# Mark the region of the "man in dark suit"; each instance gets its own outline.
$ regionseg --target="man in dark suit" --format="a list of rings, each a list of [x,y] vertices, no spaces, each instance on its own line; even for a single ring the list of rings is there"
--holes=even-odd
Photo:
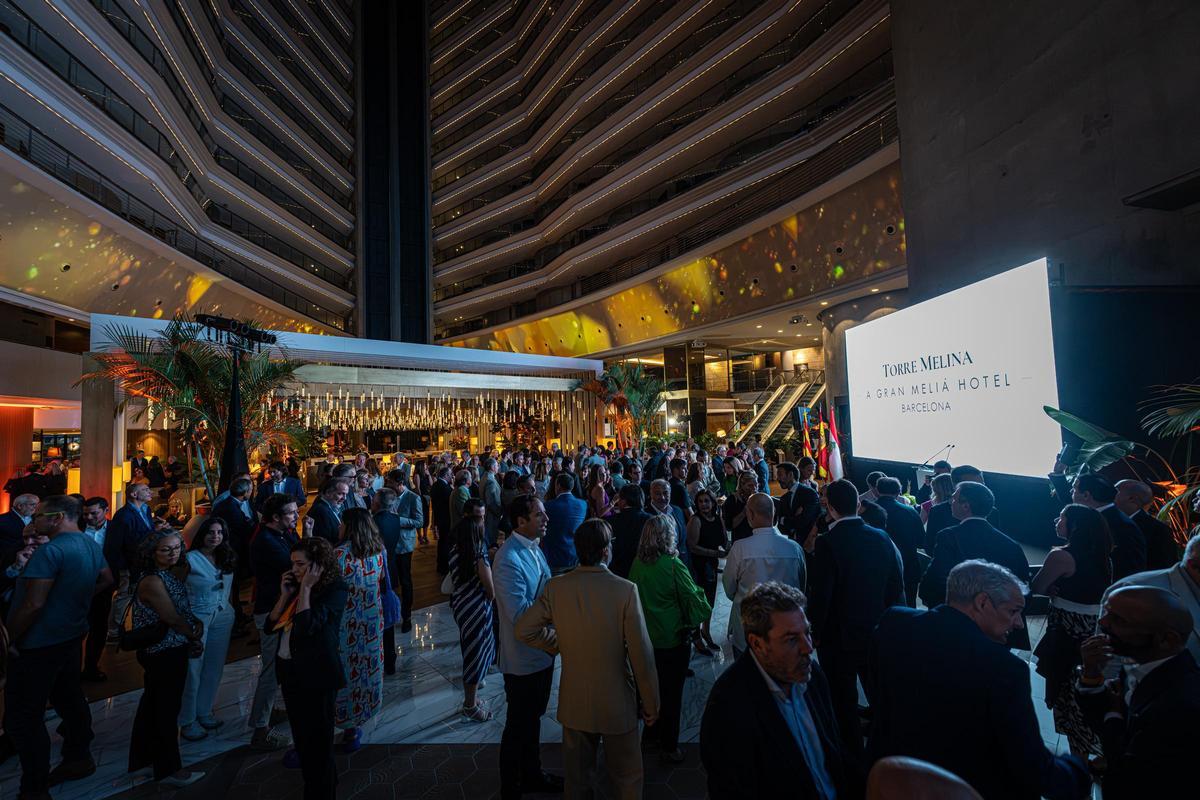
[[[140,569],[137,563],[137,551],[139,543],[154,531],[155,526],[149,505],[152,498],[152,491],[148,485],[135,484],[128,491],[126,504],[114,514],[107,527],[103,553],[117,583],[117,590],[114,598],[109,631],[110,639],[116,636],[123,624],[125,614],[131,600],[132,589],[140,576]]]
[[[141,469],[145,475],[149,466],[149,462],[145,455],[144,450],[138,449],[134,457],[130,459],[131,467],[131,472],[134,470]]]
[[[820,498],[816,492],[801,482],[799,468],[790,462],[781,462],[776,469],[777,480],[785,493],[777,499],[777,525],[781,533],[804,545],[821,513]]]
[[[257,492],[253,497],[253,503],[256,511],[261,515],[263,509],[269,498],[275,494],[285,494],[296,502],[298,508],[303,508],[307,501],[303,487],[299,479],[288,475],[286,466],[281,462],[273,462],[267,470],[267,479],[260,484]]]
[[[901,485],[899,479],[885,476],[876,481],[877,503],[887,514],[887,524],[886,531],[901,554],[904,566],[906,603],[915,607],[918,587],[922,577],[922,563],[917,551],[924,541],[925,531],[917,511],[899,500]]]
[[[866,687],[871,634],[886,608],[905,603],[902,557],[897,548],[885,532],[866,524],[857,514],[859,498],[857,490],[849,480],[839,480],[826,487],[826,502],[831,523],[828,533],[817,537],[812,557],[809,562],[809,598],[808,611],[819,656],[829,682],[833,706],[846,750],[853,755],[862,754],[863,742],[858,707],[858,680]]]
[[[861,795],[861,783],[854,774],[842,746],[825,676],[813,657],[814,649],[804,608],[805,596],[797,589],[775,581],[759,584],[743,598],[740,613],[749,648],[717,679],[709,695],[701,723],[700,742],[701,758],[707,774],[708,796],[716,800],[774,798],[812,799]]]
[[[24,546],[23,535],[25,528],[31,523],[33,514],[36,510],[39,500],[35,494],[19,494],[12,499],[11,509],[0,516],[0,562],[6,562]]]
[[[230,484],[229,494],[213,506],[212,515],[225,521],[228,527],[230,544],[237,556],[237,574],[230,582],[230,600],[235,612],[235,629],[239,631],[251,620],[242,607],[240,592],[240,582],[250,576],[250,543],[257,526],[258,513],[251,506],[250,496],[253,488],[252,479],[242,477],[234,479]],[[269,489],[262,494],[270,497]]]
[[[307,514],[313,521],[313,535],[321,536],[336,546],[339,541],[339,530],[341,522],[341,514],[350,488],[346,479],[330,477],[322,481],[320,493]]]
[[[1113,504],[1116,497],[1116,487],[1104,477],[1094,473],[1085,473],[1077,476],[1071,487],[1071,501],[1099,511],[1108,525],[1113,544],[1111,553],[1112,575],[1114,581],[1135,573],[1145,571],[1147,558],[1146,543],[1142,532],[1130,518]]]
[[[23,494],[31,494],[40,499],[48,493],[46,477],[42,473],[38,464],[32,463],[25,467],[25,472],[19,477],[12,478],[5,485],[4,490],[10,495],[11,501],[15,502],[16,497]]]
[[[623,578],[627,578],[636,554],[642,531],[651,514],[644,511],[644,497],[641,487],[636,483],[626,483],[618,493],[617,505],[620,511],[608,519],[613,532],[612,558],[609,568],[615,574]]]
[[[870,762],[889,756],[905,756],[927,761],[948,770],[969,783],[986,800],[1079,800],[1091,782],[1085,764],[1073,756],[1055,757],[1043,744],[1031,694],[1029,665],[1009,652],[1004,642],[1011,630],[1022,625],[1025,588],[1003,567],[977,560],[961,563],[949,573],[946,603],[928,611],[894,607],[884,612],[873,638],[869,667],[872,716],[868,753]]]
[[[450,484],[450,468],[442,465],[436,472],[436,476],[430,489],[430,508],[437,537],[437,571],[440,576],[449,573],[449,557],[453,544],[450,534],[451,530],[450,513],[450,500],[453,490]]]
[[[1117,494],[1114,500],[1115,507],[1130,518],[1142,533],[1146,548],[1146,570],[1166,569],[1172,567],[1179,561],[1180,549],[1176,543],[1170,527],[1147,512],[1146,508],[1154,501],[1153,491],[1150,486],[1142,482],[1126,478],[1116,483]]]
[[[945,602],[947,577],[955,565],[969,559],[981,559],[1005,567],[1023,583],[1029,580],[1028,560],[1021,546],[989,523],[986,518],[993,506],[994,497],[987,487],[978,483],[965,481],[957,486],[950,502],[951,508],[959,524],[942,531],[933,558],[920,585],[920,598],[930,608]],[[1028,633],[1023,625],[1014,631],[1009,643],[1010,647],[1026,650],[1030,649]]]
[[[677,457],[670,462],[670,476],[668,480],[670,488],[670,504],[680,509],[683,515],[685,522],[689,521],[692,515],[692,504],[685,480],[687,468],[687,462],[683,459]]]
[[[1194,756],[1193,736],[1200,713],[1200,667],[1185,646],[1195,623],[1177,595],[1159,587],[1133,586],[1117,589],[1107,596],[1099,623],[1102,634],[1086,639],[1081,649],[1083,662],[1077,693],[1080,706],[1092,727],[1099,732],[1106,763],[1102,779],[1104,800],[1187,796],[1187,765]],[[1113,656],[1123,657],[1127,663],[1116,678],[1106,683],[1103,670]]]

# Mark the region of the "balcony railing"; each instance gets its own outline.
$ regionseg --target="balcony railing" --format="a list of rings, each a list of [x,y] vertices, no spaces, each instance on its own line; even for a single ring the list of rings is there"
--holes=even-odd
[[[12,151],[54,178],[178,251],[267,298],[320,323],[343,331],[348,329],[347,317],[297,294],[196,237],[173,220],[159,213],[93,169],[63,147],[33,127],[7,107],[0,104],[0,144]]]
[[[571,285],[571,298],[556,298],[556,304],[578,298],[640,275],[687,253],[697,250],[712,241],[818,187],[899,138],[896,110],[893,106],[811,158],[783,172],[771,181],[755,186],[755,191],[743,199],[727,204],[714,204],[715,211],[706,219],[698,220],[684,231],[663,241],[647,246],[645,252],[587,276]],[[457,337],[483,328],[508,322],[541,310],[533,301],[525,301],[500,308],[437,332],[434,337],[440,339]],[[563,288],[546,290],[561,293]]]
[[[189,96],[184,90],[171,66],[158,48],[136,25],[116,0],[91,0],[94,7],[107,18],[117,32],[130,43],[165,82],[214,159],[237,177],[288,211],[300,221],[343,248],[353,249],[352,237],[336,228],[323,218],[312,212],[280,187],[276,181],[269,180],[234,155],[217,144]]]
[[[172,142],[146,118],[50,35],[7,0],[0,0],[0,25],[6,33],[69,85],[152,151],[174,172],[187,190],[214,221],[295,265],[335,285],[345,288],[351,287],[352,276],[338,272],[226,209],[216,218],[210,210],[215,207],[194,176],[190,167],[182,160]]]

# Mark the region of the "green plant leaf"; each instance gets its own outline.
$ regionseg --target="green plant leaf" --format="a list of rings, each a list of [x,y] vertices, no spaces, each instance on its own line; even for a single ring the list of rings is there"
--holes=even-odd
[[[1065,411],[1048,406],[1043,406],[1044,412],[1062,427],[1078,437],[1085,443],[1098,443],[1111,440],[1118,440],[1122,438],[1115,434]]]

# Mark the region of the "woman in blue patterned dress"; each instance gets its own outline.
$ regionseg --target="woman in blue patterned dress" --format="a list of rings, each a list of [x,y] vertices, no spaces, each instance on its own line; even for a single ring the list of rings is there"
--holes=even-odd
[[[485,537],[485,507],[481,500],[473,498],[464,504],[463,517],[451,532],[453,547],[450,554],[450,574],[454,586],[450,607],[460,632],[460,642],[463,658],[464,702],[460,713],[469,720],[481,722],[491,719],[491,713],[484,702],[477,699],[477,689],[495,659],[496,642],[493,625],[493,610],[494,590]]]
[[[340,544],[335,550],[339,572],[348,588],[347,605],[341,622],[340,653],[348,685],[338,692],[335,708],[335,725],[345,731],[342,741],[344,751],[353,752],[361,747],[362,725],[381,708],[383,685],[383,619],[380,601],[380,589],[385,577],[383,542],[376,525],[368,509],[353,508],[343,511],[340,530]]]

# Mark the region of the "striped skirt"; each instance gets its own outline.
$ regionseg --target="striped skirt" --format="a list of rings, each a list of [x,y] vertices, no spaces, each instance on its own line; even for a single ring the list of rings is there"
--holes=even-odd
[[[467,586],[456,586],[450,602],[450,608],[460,632],[460,643],[463,659],[463,681],[466,686],[480,683],[495,660],[496,654],[496,641],[493,626],[493,604],[487,597],[477,578],[473,579]],[[451,574],[455,574],[456,553],[452,551],[450,566]]]

